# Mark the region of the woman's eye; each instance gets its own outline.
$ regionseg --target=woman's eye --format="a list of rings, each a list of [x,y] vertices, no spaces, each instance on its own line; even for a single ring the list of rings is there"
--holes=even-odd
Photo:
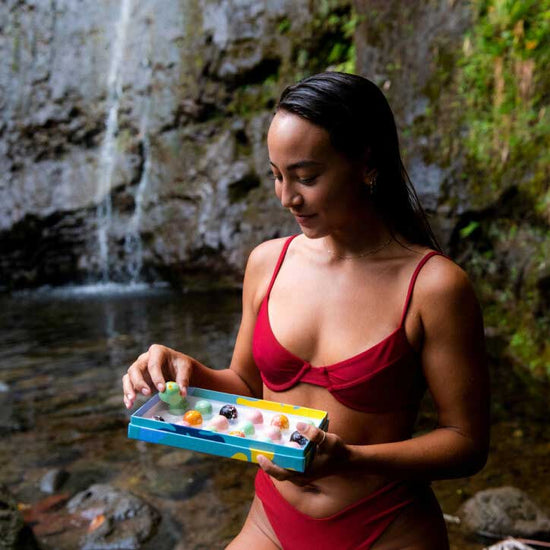
[[[281,177],[275,174],[271,174],[271,178],[275,181],[280,181],[281,179]]]
[[[310,184],[318,177],[316,176],[313,176],[309,177],[302,177],[298,178],[298,181],[303,184]]]

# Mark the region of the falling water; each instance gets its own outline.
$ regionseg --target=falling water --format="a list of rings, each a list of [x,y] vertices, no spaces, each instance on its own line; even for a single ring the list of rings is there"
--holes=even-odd
[[[147,128],[149,103],[148,103],[142,120],[140,134],[142,139],[142,143],[144,162],[140,179],[135,196],[135,209],[128,225],[127,231],[125,236],[124,249],[126,261],[126,267],[129,283],[132,285],[138,283],[143,265],[143,248],[140,233],[140,229],[143,206],[143,199],[149,180],[149,176],[151,165],[151,160],[150,143]]]
[[[116,157],[116,136],[118,129],[118,114],[122,89],[120,66],[125,43],[130,11],[131,0],[122,0],[120,13],[107,83],[108,91],[107,103],[109,107],[106,123],[106,131],[101,150],[99,169],[100,171],[96,196],[97,208],[96,214],[97,226],[97,238],[101,276],[101,283],[108,283],[110,271],[108,234],[112,221],[111,184]]]

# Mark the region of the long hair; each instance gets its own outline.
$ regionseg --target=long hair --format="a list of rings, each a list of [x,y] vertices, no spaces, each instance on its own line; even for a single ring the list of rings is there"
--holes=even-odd
[[[314,75],[287,87],[282,93],[276,108],[295,114],[326,130],[335,149],[352,159],[359,159],[369,150],[369,166],[377,171],[376,190],[372,197],[376,209],[394,236],[399,235],[413,243],[441,250],[401,159],[397,130],[393,114],[387,100],[379,88],[371,81],[361,76],[338,72],[326,72]]]

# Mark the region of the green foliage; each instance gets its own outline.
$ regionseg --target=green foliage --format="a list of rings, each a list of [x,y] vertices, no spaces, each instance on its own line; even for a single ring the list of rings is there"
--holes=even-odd
[[[328,69],[352,73],[355,73],[356,57],[356,51],[353,39],[355,30],[361,19],[352,6],[340,1],[326,0],[319,2],[316,14],[311,23],[309,28],[303,30],[303,39],[295,55],[295,65],[296,69],[293,80],[298,80],[314,73],[324,71]]]
[[[266,77],[260,85],[244,84],[234,90],[232,98],[226,108],[226,112],[233,117],[235,115],[247,118],[261,111],[271,107],[274,103],[278,94],[278,74],[274,74]]]
[[[525,213],[532,209],[532,199],[525,194],[519,193],[505,207],[504,212],[496,211],[479,221],[472,221],[459,231],[462,250],[473,249],[468,264],[468,272],[474,281],[483,305],[485,322],[506,339],[507,345],[500,353],[513,359],[515,363],[528,369],[537,378],[550,378],[550,342],[548,338],[550,327],[550,316],[547,310],[548,297],[539,281],[548,274],[548,251],[550,247],[550,233],[544,224],[524,223]]]
[[[232,90],[231,96],[224,108],[226,114],[249,117],[267,108],[272,108],[283,87],[312,74],[329,69],[353,73],[355,69],[355,47],[353,39],[355,30],[361,19],[355,12],[350,2],[343,0],[320,0],[315,6],[313,17],[307,24],[298,29],[287,16],[278,20],[277,29],[283,40],[288,41],[288,51],[292,54],[283,57],[276,71],[257,82],[244,82]]]
[[[550,376],[550,347],[547,336],[550,325],[550,313],[540,306],[546,301],[538,284],[550,245],[550,110],[547,105],[550,87],[550,0],[471,0],[473,24],[465,36],[457,73],[458,94],[464,101],[459,125],[465,129],[466,160],[464,169],[469,175],[464,181],[474,206],[499,205],[480,222],[471,222],[459,231],[465,247],[469,240],[472,251],[468,268],[478,285],[488,324],[507,337],[508,345],[504,352],[537,376]],[[501,204],[501,200],[510,189],[514,190],[512,200]]]
[[[291,28],[291,23],[289,19],[285,17],[279,23],[277,29],[280,34],[287,34],[288,32]]]
[[[513,353],[521,362],[525,364],[534,375],[542,379],[550,378],[550,342],[545,342],[541,348],[540,344],[534,336],[534,327],[530,325],[518,329],[512,336],[510,343],[510,348]]]
[[[473,221],[468,224],[468,225],[461,229],[459,233],[460,233],[461,238],[466,238],[470,236],[479,226],[480,225],[478,221]]]
[[[464,41],[459,84],[461,94],[466,100],[465,121],[469,129],[467,144],[472,160],[492,175],[491,180],[498,181],[501,174],[508,172],[510,165],[530,164],[530,172],[538,172],[550,162],[550,113],[546,105],[547,92],[550,86],[550,75],[547,69],[550,63],[550,0],[473,0],[474,24]],[[549,199],[538,185],[535,190],[542,203],[536,206],[543,212]]]

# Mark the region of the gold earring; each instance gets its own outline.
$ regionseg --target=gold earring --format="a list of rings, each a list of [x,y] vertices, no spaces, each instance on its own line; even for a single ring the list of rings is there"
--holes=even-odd
[[[369,191],[369,195],[372,197],[375,194],[377,181],[377,176],[378,175],[374,174],[370,177],[369,177],[366,183],[368,187]]]

